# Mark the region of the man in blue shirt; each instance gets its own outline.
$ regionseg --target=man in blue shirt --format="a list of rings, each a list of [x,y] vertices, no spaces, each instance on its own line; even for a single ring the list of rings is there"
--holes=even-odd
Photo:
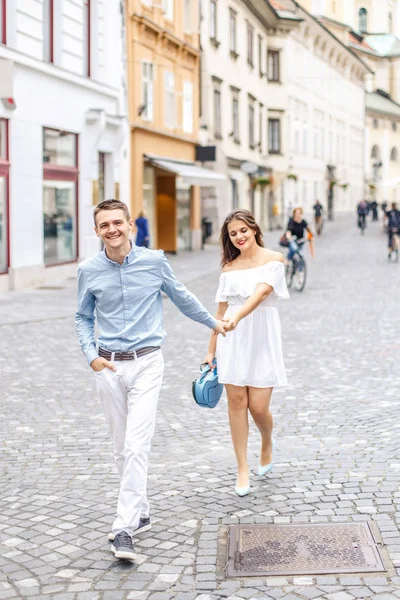
[[[76,315],[76,329],[82,351],[94,373],[97,389],[110,430],[114,446],[114,457],[121,480],[116,517],[109,538],[113,542],[112,549],[117,558],[135,560],[132,535],[150,529],[149,506],[146,493],[147,483],[148,459],[155,425],[156,411],[164,366],[161,348],[166,336],[163,326],[162,292],[166,293],[183,314],[223,335],[225,331],[221,321],[217,321],[185,286],[177,281],[169,263],[163,252],[135,246],[128,237],[134,225],[126,205],[116,200],[106,200],[94,209],[95,233],[104,243],[104,250],[92,258],[84,261],[78,266],[78,303]],[[98,345],[95,340],[95,314],[98,328]]]

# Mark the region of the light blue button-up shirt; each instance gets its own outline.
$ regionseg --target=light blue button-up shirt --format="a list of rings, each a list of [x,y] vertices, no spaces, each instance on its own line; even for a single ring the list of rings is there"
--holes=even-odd
[[[76,315],[76,329],[81,348],[89,365],[98,355],[95,338],[95,314],[99,333],[98,345],[111,351],[131,351],[150,346],[161,346],[167,337],[163,327],[163,313],[161,292],[165,292],[184,315],[211,328],[216,327],[216,320],[187,288],[177,280],[169,263],[162,251],[151,250],[132,244],[132,248],[121,265],[109,259],[104,250],[92,258],[84,261],[78,267],[78,303]]]

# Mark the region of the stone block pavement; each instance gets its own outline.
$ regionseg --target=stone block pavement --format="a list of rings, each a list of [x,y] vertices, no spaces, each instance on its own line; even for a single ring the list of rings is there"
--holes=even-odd
[[[1,366],[0,481],[0,600],[19,598],[66,600],[238,600],[250,598],[295,600],[373,598],[379,600],[400,598],[400,519],[399,320],[400,264],[390,264],[386,257],[386,241],[379,224],[370,224],[363,238],[358,234],[353,216],[330,223],[316,244],[316,259],[308,257],[309,279],[304,293],[292,292],[290,300],[280,303],[285,355],[290,385],[272,394],[277,443],[276,467],[264,480],[255,475],[260,442],[252,423],[249,452],[253,472],[251,495],[240,499],[234,494],[235,468],[224,398],[214,411],[197,408],[191,397],[191,383],[206,350],[209,331],[181,316],[169,300],[165,300],[165,323],[170,336],[164,349],[166,367],[151,458],[149,485],[153,528],[135,541],[139,557],[135,566],[114,560],[106,535],[113,520],[118,484],[108,433],[95,392],[93,377],[80,354],[74,332],[75,280],[70,280],[50,289],[0,295]],[[300,523],[370,521],[380,541],[387,572],[372,574],[225,579],[218,544],[227,523]],[[187,254],[171,258],[177,273],[211,310],[218,277],[218,250],[211,247],[198,254]],[[280,232],[274,232],[266,237],[274,247]]]

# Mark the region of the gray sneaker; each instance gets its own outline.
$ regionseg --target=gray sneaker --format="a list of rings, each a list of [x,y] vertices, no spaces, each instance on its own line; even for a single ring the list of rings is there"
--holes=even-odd
[[[145,532],[151,529],[151,526],[150,517],[146,517],[148,518],[140,518],[139,525],[137,529],[133,531],[132,536],[134,536],[138,534],[139,533]],[[115,538],[115,534],[111,531],[108,535],[108,540],[113,542]]]
[[[111,549],[117,559],[124,559],[134,561],[136,560],[136,555],[134,551],[131,535],[127,531],[122,531],[115,536]]]

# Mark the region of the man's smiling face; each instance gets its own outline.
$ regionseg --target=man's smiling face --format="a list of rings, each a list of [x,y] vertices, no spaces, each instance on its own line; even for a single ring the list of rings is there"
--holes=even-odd
[[[113,210],[101,210],[96,216],[96,222],[95,231],[97,236],[100,237],[106,249],[117,251],[127,245],[129,241],[129,233],[133,227],[133,220],[128,221],[122,209],[115,209]]]

